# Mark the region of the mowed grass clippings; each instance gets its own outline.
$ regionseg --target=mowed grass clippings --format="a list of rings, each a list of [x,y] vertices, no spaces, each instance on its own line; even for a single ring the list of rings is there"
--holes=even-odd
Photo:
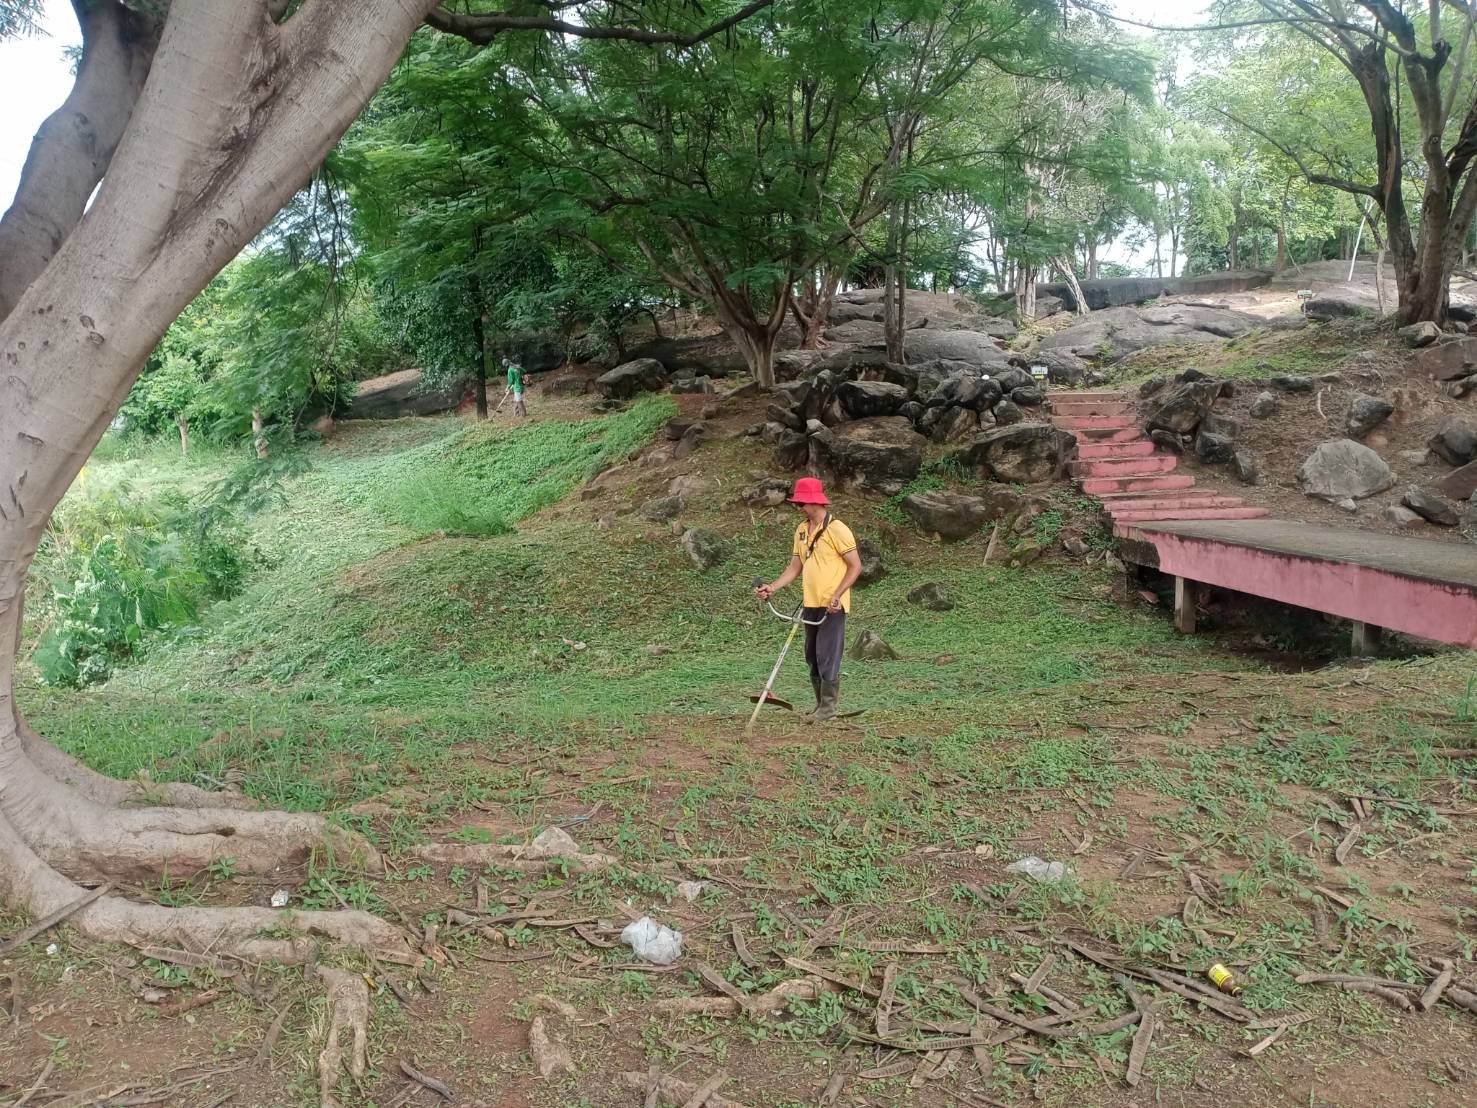
[[[1403,1049],[1379,1074],[1410,1099],[1434,1090],[1443,1052],[1472,1043],[1473,1018],[1441,1010],[1442,1024],[1403,1022],[1376,999],[1292,982],[1310,968],[1422,981],[1429,957],[1454,956],[1468,975],[1477,939],[1477,788],[1462,749],[1477,746],[1470,654],[1290,673],[1173,633],[1163,612],[1121,604],[1103,567],[1047,560],[1019,570],[983,564],[983,539],[940,547],[896,529],[883,503],[843,497],[837,509],[859,533],[886,532],[889,575],[858,593],[850,631],[878,630],[901,654],[895,663],[845,663],[842,707],[867,709],[857,723],[815,731],[776,711],[746,738],[747,696],[762,684],[786,630],[751,599],[748,579],[783,566],[795,517],[734,507],[727,495],[694,499],[682,522],[715,528],[734,544],[727,564],[699,574],[667,526],[643,521],[622,489],[584,508],[538,513],[651,436],[670,411],[651,401],[600,420],[549,421],[507,432],[436,420],[350,429],[293,482],[285,505],[254,520],[255,537],[272,562],[239,598],[211,608],[197,633],[168,640],[97,691],[23,688],[23,707],[51,738],[108,774],[238,783],[273,806],[333,812],[386,849],[393,871],[379,881],[320,862],[301,890],[308,906],[393,905],[415,920],[444,923],[446,906],[472,907],[479,881],[515,904],[535,895],[567,918],[649,911],[687,927],[691,952],[748,994],[798,975],[780,959],[800,956],[872,985],[896,961],[899,1036],[977,1018],[954,981],[1025,1017],[1050,1010],[1009,976],[1030,974],[1063,938],[1192,976],[1222,960],[1246,983],[1245,1003],[1260,1015],[1313,1014],[1296,1032],[1297,1056],[1334,1068],[1368,1037],[1402,1035]],[[526,1020],[521,999],[541,991],[625,1021],[619,1046],[597,1028],[573,1032],[577,1074],[554,1084],[522,1083],[526,1065],[498,1054],[499,1077],[535,1104],[609,1103],[611,1051],[626,1070],[720,1062],[741,1074],[754,1104],[814,1103],[813,1076],[841,1063],[871,1066],[898,1059],[853,1037],[876,1029],[866,1000],[828,994],[770,1023],[644,1015],[650,1001],[710,992],[690,975],[576,969],[592,956],[613,967],[630,953],[592,948],[569,933],[508,926],[509,942],[549,958],[517,966],[495,1001],[449,969],[438,1001],[449,1027],[495,1004]],[[932,1104],[954,1087],[1009,1101],[1111,1103],[1133,1028],[1102,1038],[997,1047],[932,1095],[907,1072],[856,1086],[900,1103]],[[1165,1014],[1144,1078],[1186,1104],[1205,1103],[1197,1078],[1258,1105],[1312,1090],[1276,1049],[1252,1067],[1236,1054],[1262,1037],[1145,984]],[[423,864],[417,843],[521,841],[551,822],[620,860],[609,871],[538,875]],[[382,1044],[472,1082],[478,1055],[405,1019],[382,1020]],[[1129,1004],[1110,972],[1066,955],[1049,983],[1110,1021]],[[457,510],[503,527],[431,527],[414,493],[430,482],[458,489]],[[1027,854],[1068,863],[1074,876],[1056,887],[1013,876],[1004,866]],[[908,591],[931,580],[949,588],[956,606],[939,614],[907,603]],[[737,922],[764,957],[757,969],[737,958],[728,934]],[[778,691],[803,704],[807,684],[797,652]],[[200,882],[153,891],[171,901],[217,895]],[[829,919],[855,944],[814,945]],[[690,906],[675,888],[679,877],[708,882]],[[1357,821],[1360,833],[1340,866],[1332,856]],[[1348,797],[1377,797],[1367,819],[1354,816]],[[108,480],[111,462],[96,459],[89,479]]]

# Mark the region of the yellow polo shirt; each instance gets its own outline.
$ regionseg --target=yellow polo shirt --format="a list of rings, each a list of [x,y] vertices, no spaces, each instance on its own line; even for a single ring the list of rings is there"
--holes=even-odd
[[[832,519],[810,557],[805,558],[811,542],[808,521],[802,521],[795,532],[793,553],[804,560],[803,579],[804,606],[815,608],[827,607],[836,589],[845,577],[847,570],[843,555],[857,549],[857,543],[851,529],[838,520]],[[851,605],[850,589],[842,597],[842,610],[849,613]]]

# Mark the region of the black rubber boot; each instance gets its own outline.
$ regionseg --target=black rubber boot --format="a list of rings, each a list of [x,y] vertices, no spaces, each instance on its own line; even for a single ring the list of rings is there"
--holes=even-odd
[[[817,708],[812,718],[817,723],[829,721],[836,717],[839,694],[839,682],[822,682],[820,689]]]
[[[811,682],[816,702],[815,706],[803,713],[804,717],[808,720],[815,715],[821,704],[823,686],[819,677],[812,673]]]

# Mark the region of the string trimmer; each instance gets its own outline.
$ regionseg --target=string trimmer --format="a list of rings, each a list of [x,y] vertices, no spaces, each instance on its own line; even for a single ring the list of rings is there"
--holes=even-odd
[[[793,711],[793,705],[773,695],[771,691],[790,648],[801,626],[818,626],[826,620],[824,614],[819,620],[811,621],[803,619],[803,603],[796,608],[793,615],[787,616],[775,609],[772,602],[766,601],[766,606],[775,617],[790,624],[790,628],[776,662],[761,693],[749,698],[755,702],[755,708],[746,727],[746,735],[751,734],[763,706],[767,703]],[[765,583],[762,577],[755,577],[751,585],[757,589]]]

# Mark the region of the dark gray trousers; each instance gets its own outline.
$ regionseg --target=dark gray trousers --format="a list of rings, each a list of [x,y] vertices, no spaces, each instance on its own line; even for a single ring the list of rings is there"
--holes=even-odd
[[[805,628],[805,656],[813,679],[830,685],[839,682],[840,669],[845,649],[845,631],[846,613],[842,612],[826,615],[827,609],[819,607],[804,607],[803,618],[807,621],[813,621],[826,616],[825,621],[814,627],[808,622]]]

